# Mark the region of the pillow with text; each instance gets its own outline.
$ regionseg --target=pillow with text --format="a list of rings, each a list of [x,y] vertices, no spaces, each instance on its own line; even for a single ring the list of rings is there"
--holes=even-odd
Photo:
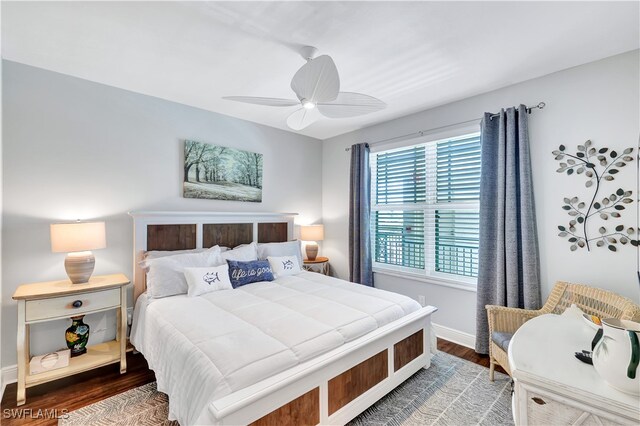
[[[240,261],[228,260],[229,274],[232,286],[235,288],[251,283],[265,281],[273,281],[274,279],[273,273],[269,261],[265,260],[244,262]]]

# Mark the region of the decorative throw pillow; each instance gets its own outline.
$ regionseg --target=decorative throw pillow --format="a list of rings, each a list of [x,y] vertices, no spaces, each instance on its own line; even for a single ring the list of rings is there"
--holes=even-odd
[[[268,243],[258,244],[257,251],[258,259],[262,260],[266,259],[270,256],[274,257],[289,256],[296,256],[298,260],[298,264],[302,266],[302,256],[301,241],[288,241],[290,242],[274,243]]]
[[[245,245],[239,246],[231,250],[226,251],[221,254],[221,256],[224,260],[231,261],[241,261],[243,262],[254,261],[258,259],[257,254],[257,246],[255,242]]]
[[[229,266],[225,264],[219,266],[209,267],[187,268],[184,269],[184,273],[188,286],[188,295],[192,297],[211,292],[221,290],[233,289],[229,276]]]
[[[145,264],[149,269],[147,273],[147,293],[150,300],[160,298],[187,293],[188,287],[184,273],[185,267],[203,267],[212,266],[215,258],[220,255],[218,250],[208,250],[200,253],[191,253],[168,256],[146,260]]]
[[[274,278],[270,264],[267,260],[258,260],[247,262],[228,260],[229,270],[229,274],[233,288],[236,288],[251,283],[263,281],[273,281]]]
[[[275,278],[279,278],[283,276],[292,275],[300,273],[301,271],[300,265],[296,256],[286,256],[276,257],[270,256],[267,258],[274,274]]]

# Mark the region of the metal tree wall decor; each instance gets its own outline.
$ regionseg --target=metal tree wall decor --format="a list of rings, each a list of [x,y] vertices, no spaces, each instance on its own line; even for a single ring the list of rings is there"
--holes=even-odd
[[[637,247],[639,243],[637,237],[638,229],[618,223],[625,209],[625,205],[633,203],[632,191],[619,188],[609,194],[609,189],[606,196],[600,200],[597,196],[605,183],[615,181],[616,177],[627,164],[634,161],[632,154],[634,148],[627,148],[621,153],[605,148],[596,149],[589,139],[584,144],[578,145],[575,154],[567,153],[565,145],[560,145],[558,149],[552,152],[559,164],[558,173],[565,173],[569,176],[574,175],[583,175],[586,179],[585,186],[594,190],[590,202],[581,201],[577,196],[564,198],[563,208],[571,218],[567,226],[558,226],[559,236],[566,239],[570,244],[570,250],[575,251],[580,248],[586,248],[589,252],[594,241],[598,247],[606,247],[613,252],[617,251],[618,244],[624,245],[629,244]],[[593,237],[589,234],[591,219],[598,219],[602,221],[598,229],[598,235]],[[617,223],[605,226],[610,218]]]

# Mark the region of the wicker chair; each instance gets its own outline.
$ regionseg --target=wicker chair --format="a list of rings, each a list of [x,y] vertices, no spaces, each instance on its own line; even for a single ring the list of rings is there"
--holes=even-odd
[[[543,314],[561,314],[574,303],[585,313],[603,318],[617,318],[640,322],[640,307],[631,300],[611,292],[588,286],[561,282],[557,282],[543,307],[538,310],[529,310],[491,305],[486,305],[489,326],[490,368],[490,381],[494,380],[495,363],[499,364],[511,377],[511,371],[508,363],[507,350],[511,337],[520,326],[530,319]]]

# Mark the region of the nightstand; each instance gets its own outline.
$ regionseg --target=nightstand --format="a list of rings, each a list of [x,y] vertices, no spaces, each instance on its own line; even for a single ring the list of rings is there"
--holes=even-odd
[[[72,284],[69,280],[55,281],[19,285],[12,298],[18,301],[18,329],[17,333],[18,375],[17,406],[26,402],[26,388],[34,386],[106,365],[119,362],[121,374],[126,372],[126,335],[127,325],[126,302],[126,286],[130,281],[125,275],[121,274],[100,276],[92,276],[88,283]],[[116,308],[118,316],[116,340],[89,346],[86,353],[70,359],[68,366],[61,368],[31,375],[29,370],[30,352],[30,328],[31,324],[105,311]],[[61,345],[64,344],[64,331],[60,332]]]
[[[303,262],[303,269],[312,272],[317,272],[326,275],[330,275],[329,260],[327,257],[322,257],[318,256],[315,260],[311,260],[305,259]]]

